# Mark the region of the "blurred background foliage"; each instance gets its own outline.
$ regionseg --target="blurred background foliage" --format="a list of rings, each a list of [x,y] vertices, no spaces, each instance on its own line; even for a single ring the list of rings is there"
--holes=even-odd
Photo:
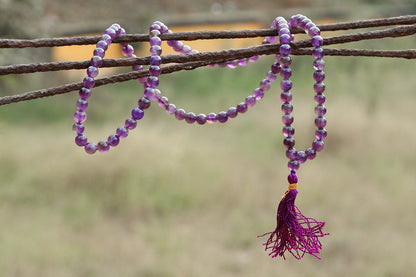
[[[100,276],[301,276],[414,276],[416,209],[415,195],[416,131],[414,127],[415,109],[415,62],[411,60],[353,57],[326,57],[328,124],[329,134],[324,151],[313,161],[301,166],[298,204],[305,214],[327,221],[326,231],[332,234],[323,240],[322,262],[307,256],[300,263],[291,257],[286,261],[268,258],[257,236],[274,228],[277,204],[286,187],[287,163],[282,145],[279,86],[275,85],[254,108],[223,125],[192,126],[168,116],[154,103],[136,129],[115,149],[106,154],[87,155],[73,143],[72,120],[77,93],[73,93],[0,107],[0,267],[2,276]],[[414,1],[307,1],[184,1],[98,1],[0,0],[0,35],[4,38],[39,38],[100,32],[115,21],[132,33],[145,33],[151,21],[160,20],[169,25],[186,25],[195,21],[208,23],[235,20],[257,20],[267,26],[278,15],[304,14],[318,22],[325,22],[393,16],[416,13]],[[205,68],[161,77],[161,90],[174,103],[188,111],[208,113],[221,111],[240,102],[256,88],[273,62],[273,57],[262,57],[259,62],[237,69]],[[96,141],[114,132],[135,105],[143,91],[136,81],[97,88],[88,108],[87,136]],[[312,62],[311,57],[294,57],[293,70],[296,141],[298,149],[307,148],[313,139]],[[82,72],[44,73],[0,77],[0,95],[10,95],[81,80]],[[0,49],[0,65],[51,61],[51,49]],[[416,41],[414,37],[348,44],[341,47],[384,49],[413,49]]]

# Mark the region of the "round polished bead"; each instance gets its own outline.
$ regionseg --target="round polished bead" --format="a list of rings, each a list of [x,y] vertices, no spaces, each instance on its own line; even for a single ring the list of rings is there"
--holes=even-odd
[[[89,89],[93,87],[94,87],[95,83],[94,79],[90,77],[89,78],[88,76],[83,79],[83,84],[85,88]]]
[[[325,106],[323,105],[317,105],[314,110],[316,115],[319,116],[324,116],[326,114],[327,110]]]
[[[90,154],[94,154],[97,150],[97,145],[95,143],[91,142],[87,143],[84,147],[86,153]]]
[[[189,45],[185,45],[181,48],[183,49],[179,52],[182,54],[189,54],[192,50]]]
[[[324,51],[323,48],[319,47],[316,48],[315,47],[312,51],[312,54],[315,59],[322,59],[324,55]]]
[[[282,130],[283,135],[286,137],[293,137],[294,133],[295,135],[295,131],[294,127],[293,127],[289,125],[290,126],[284,126]]]
[[[196,118],[196,122],[201,125],[205,124],[207,120],[206,115],[204,114],[199,114]]]
[[[217,115],[214,113],[209,113],[206,117],[208,123],[215,123],[217,120]]]
[[[160,34],[162,33],[158,30],[153,30],[149,32],[149,36],[150,38],[154,37],[162,35]]]
[[[268,42],[266,43],[274,43],[276,41],[277,37],[275,36],[268,36],[264,39]]]
[[[150,66],[149,70],[149,74],[156,77],[160,75],[161,71],[160,67],[158,66]]]
[[[292,64],[292,60],[290,56],[281,56],[280,59],[280,61],[279,61],[281,65],[281,66],[285,66],[288,67]]]
[[[321,104],[325,103],[326,98],[324,94],[316,94],[314,97],[314,99],[317,104]]]
[[[319,70],[318,70],[313,73],[313,77],[316,82],[322,82],[325,78],[325,73],[323,71]]]
[[[286,151],[286,157],[291,160],[295,160],[297,157],[298,153],[296,149],[294,148],[288,148]]]
[[[161,26],[158,24],[154,24],[156,23],[152,24],[149,28],[149,32],[153,30],[156,30],[161,31]]]
[[[142,109],[142,110],[147,109],[150,107],[151,103],[149,99],[145,97],[142,97],[138,102],[138,107]]]
[[[171,47],[175,50],[173,51],[180,52],[183,50],[184,44],[180,41],[175,41],[174,45]]]
[[[126,129],[123,125],[122,127],[118,127],[116,130],[116,135],[120,138],[126,138],[128,135],[128,129]]]
[[[150,38],[149,42],[151,46],[152,46],[156,45],[161,46],[162,41],[161,40],[159,37],[155,36],[151,38]]]
[[[136,128],[137,126],[137,121],[133,118],[127,118],[125,121],[125,128],[131,130]]]
[[[311,21],[307,23],[304,28],[307,29],[305,31],[307,32],[312,28],[317,26],[312,22]]]
[[[170,115],[175,114],[176,110],[176,106],[173,104],[169,104],[166,108],[166,113]]]
[[[109,28],[105,30],[104,34],[105,34],[109,35],[111,39],[114,39],[116,36],[116,32],[113,28]]]
[[[101,37],[101,40],[105,41],[107,44],[108,45],[110,45],[112,43],[112,39],[110,35],[109,37],[109,35],[104,33]]]
[[[320,128],[324,128],[326,126],[327,122],[326,118],[322,116],[320,116],[315,119],[315,123],[316,127]]]
[[[279,49],[280,54],[286,56],[290,54],[291,52],[291,48],[289,44],[282,44]]]
[[[280,37],[285,34],[289,35],[291,34],[289,29],[287,28],[282,28],[284,29],[280,29],[278,32],[278,36]],[[283,43],[281,40],[280,43]]]
[[[105,56],[105,50],[101,48],[96,48],[93,52],[93,56],[98,56],[102,58]]]
[[[277,74],[279,74],[281,70],[281,68],[280,64],[276,62],[277,63],[273,63],[271,67],[271,69],[272,73]]]
[[[292,124],[294,120],[294,117],[293,116],[289,114],[286,114],[282,116],[282,122],[286,125],[288,126]]]
[[[281,109],[285,114],[289,114],[292,113],[293,109],[293,107],[290,103],[286,102],[282,104]]]
[[[266,91],[270,89],[271,86],[270,81],[266,80],[268,79],[264,79],[260,82],[259,87],[262,91]]]
[[[150,50],[150,54],[153,56],[156,55],[160,56],[162,52],[162,48],[158,45],[155,45],[151,46]]]
[[[192,112],[188,112],[185,117],[185,120],[186,122],[191,124],[195,122],[196,120],[196,115]]]
[[[253,107],[256,103],[256,99],[252,96],[248,96],[247,98],[246,96],[245,102],[248,107]]]
[[[154,89],[154,94],[152,98],[150,99],[153,100],[158,101],[161,97],[161,91],[158,89]]]
[[[122,52],[124,56],[129,57],[134,53],[134,49],[131,45],[127,45],[123,47],[122,48]]]
[[[264,91],[262,89],[258,88],[253,91],[253,95],[256,100],[261,100],[264,96]]]
[[[105,41],[101,40],[97,42],[96,47],[97,48],[102,48],[103,50],[107,50],[108,46],[108,45]]]
[[[323,45],[323,39],[320,35],[316,35],[312,37],[311,42],[312,46],[317,47],[319,47]]]
[[[280,43],[285,44],[289,44],[291,41],[291,36],[288,34],[284,34],[280,35]],[[281,53],[283,54],[282,51]]]
[[[149,62],[150,65],[153,66],[160,66],[162,61],[161,57],[159,56],[151,56]]]
[[[314,69],[317,70],[323,70],[324,66],[325,66],[325,62],[321,59],[316,59],[313,63]]]
[[[325,84],[322,82],[318,82],[316,83],[315,83],[313,87],[315,92],[319,94],[322,94],[325,90]]]
[[[248,108],[246,104],[243,102],[242,102],[238,104],[236,108],[237,108],[238,113],[244,113],[246,112]]]
[[[286,80],[288,80],[292,75],[292,70],[288,67],[283,67],[280,72],[281,77]]]
[[[175,113],[175,117],[179,120],[181,120],[185,119],[186,115],[186,114],[185,110],[181,109],[177,109]]]
[[[306,148],[305,154],[307,155],[307,159],[310,160],[314,159],[316,156],[316,151],[314,149],[310,148],[308,148],[307,150]]]
[[[286,92],[290,91],[290,89],[291,89],[293,85],[291,80],[287,79],[287,80],[285,79],[280,82],[280,86],[283,91]]]
[[[310,19],[306,18],[302,20],[299,25],[300,28],[305,29],[305,26],[309,23],[311,23]]]
[[[326,138],[327,137],[327,133],[326,129],[322,128],[319,129],[315,131],[315,136],[318,140],[322,140]]]
[[[164,96],[158,99],[158,105],[161,107],[166,108],[168,105],[168,103],[169,105],[168,98]]]
[[[248,60],[250,62],[256,62],[259,58],[258,54],[257,56],[256,54],[255,56],[249,57]]]
[[[235,118],[238,114],[237,108],[235,107],[230,107],[227,111],[227,116],[230,118]]]
[[[76,103],[77,110],[82,112],[86,110],[88,106],[88,102],[85,100],[81,98],[82,99],[78,99]]]
[[[142,119],[144,115],[144,111],[140,108],[138,107],[134,107],[136,108],[132,109],[131,113],[132,117],[134,120],[138,120]]]
[[[74,119],[77,123],[81,123],[85,121],[87,117],[86,113],[82,111],[75,111],[74,115]]]
[[[91,90],[84,87],[80,89],[79,94],[79,96],[82,97],[80,98],[85,100],[88,99],[91,95]]]
[[[277,78],[277,74],[276,74],[271,71],[269,71],[266,75],[266,79],[270,82],[274,82]]]
[[[285,137],[283,141],[283,145],[287,148],[293,148],[294,144],[295,146],[295,141],[293,137]]]
[[[222,111],[220,112],[219,112],[217,116],[218,122],[223,123],[227,122],[228,118],[228,116],[226,112]]]
[[[75,139],[75,143],[79,146],[83,146],[87,144],[87,137],[85,135],[81,134],[80,134],[76,136]]]
[[[312,148],[317,152],[322,151],[324,147],[324,142],[321,140],[315,140],[312,144]]]
[[[108,143],[104,141],[101,141],[97,143],[97,150],[102,153],[105,153],[109,151],[110,148],[110,144],[109,146]]]
[[[156,88],[159,84],[159,79],[157,77],[153,76],[149,76],[147,79],[146,84],[147,82],[148,87],[152,88]]]
[[[93,66],[89,66],[87,69],[87,76],[93,78],[97,76],[99,72],[97,67]]]
[[[302,164],[305,163],[307,159],[307,156],[305,152],[303,151],[299,151],[298,154],[297,159],[301,165]]]
[[[284,102],[289,102],[291,101],[293,96],[292,95],[290,92],[282,92],[280,96],[281,100]]]
[[[313,38],[315,36],[321,35],[320,34],[320,29],[318,27],[314,26],[315,27],[310,28],[308,32],[308,35]]]
[[[78,134],[78,135],[83,133],[85,129],[84,125],[81,123],[74,123],[72,129],[74,132]]]
[[[119,137],[116,135],[110,135],[107,140],[107,142],[110,146],[114,147],[118,145],[120,141]]]
[[[296,160],[292,160],[288,162],[288,168],[292,171],[297,171],[299,169],[300,165],[298,161]]]

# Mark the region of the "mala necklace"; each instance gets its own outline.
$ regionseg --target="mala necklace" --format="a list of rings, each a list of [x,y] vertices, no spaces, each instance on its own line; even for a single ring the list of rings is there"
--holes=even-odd
[[[80,99],[76,103],[73,129],[76,134],[75,143],[82,148],[89,154],[93,154],[97,151],[104,153],[119,144],[120,140],[127,137],[129,130],[137,128],[137,121],[143,118],[145,110],[149,108],[152,100],[157,101],[158,105],[165,109],[166,113],[191,124],[196,122],[201,125],[216,122],[225,123],[230,118],[234,118],[240,113],[244,113],[258,101],[262,99],[279,73],[282,78],[280,85],[282,92],[280,96],[283,103],[281,107],[284,114],[282,118],[284,125],[282,132],[284,136],[283,144],[287,148],[285,156],[289,159],[288,166],[290,172],[288,179],[289,185],[287,190],[278,206],[277,213],[277,226],[275,230],[264,234],[258,237],[269,236],[268,240],[263,244],[271,257],[281,256],[285,259],[285,251],[290,253],[297,259],[301,259],[306,252],[320,259],[318,255],[322,247],[319,238],[329,234],[322,231],[325,224],[312,218],[305,217],[294,203],[298,193],[297,188],[298,179],[296,173],[301,164],[316,157],[316,153],[323,150],[324,145],[323,140],[327,136],[325,116],[326,112],[324,90],[325,90],[324,79],[323,43],[319,28],[309,19],[302,15],[295,15],[290,18],[289,24],[283,17],[277,17],[270,27],[277,30],[280,44],[279,53],[266,76],[252,94],[246,97],[244,101],[226,111],[207,114],[188,112],[170,103],[167,97],[163,96],[158,88],[162,52],[160,34],[173,32],[165,25],[159,21],[154,22],[149,28],[150,44],[149,77],[137,79],[144,87],[143,97],[139,99],[138,106],[132,109],[131,116],[125,120],[124,125],[117,128],[115,134],[110,135],[107,139],[97,143],[89,142],[84,133],[85,128],[83,123],[86,119],[87,100],[91,95],[91,89],[95,86],[94,78],[98,76],[98,69],[102,65],[106,50],[115,37],[126,34],[125,30],[117,24],[113,24],[107,29],[97,43],[91,59],[91,65],[87,70],[87,75],[83,80],[83,86],[79,92]],[[313,77],[316,82],[314,86],[315,95],[314,99],[317,104],[315,108],[316,119],[315,124],[317,128],[312,146],[304,151],[298,151],[294,148],[295,144],[294,136],[295,130],[292,125],[294,118],[291,114],[293,110],[291,89],[292,85],[290,78],[292,74],[290,67],[292,60],[290,56],[291,48],[290,43],[294,38],[289,28],[301,27],[311,38],[311,43],[314,48],[312,52],[315,59],[313,65],[315,70]],[[175,51],[185,55],[199,52],[179,41],[171,40],[166,43]],[[258,55],[247,59],[241,59],[219,64],[218,67],[226,67],[235,68],[258,60]],[[135,57],[134,49],[129,43],[119,43],[122,47],[122,52],[125,57]],[[278,39],[274,35],[263,39],[263,44],[273,43]],[[134,65],[132,71],[142,71],[144,66]]]

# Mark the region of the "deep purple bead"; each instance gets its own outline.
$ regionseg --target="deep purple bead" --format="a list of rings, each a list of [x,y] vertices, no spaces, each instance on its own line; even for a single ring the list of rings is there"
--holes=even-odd
[[[302,27],[300,28],[305,29],[305,26],[309,23],[311,23],[310,19],[306,18],[304,19],[300,22],[299,27]]]
[[[286,56],[290,54],[291,52],[291,46],[288,44],[282,44],[279,49],[279,51],[281,55]]]
[[[89,66],[87,69],[87,76],[93,78],[97,76],[99,72],[97,67],[93,66]]]
[[[298,154],[297,159],[300,164],[302,164],[306,162],[307,158],[307,156],[305,152],[303,151],[299,151]]]
[[[152,56],[151,55],[150,60],[149,62],[151,66],[160,66],[162,61],[160,56]]]
[[[316,35],[312,37],[311,42],[312,46],[317,47],[319,47],[323,45],[323,39],[320,35]]]
[[[79,94],[80,97],[85,100],[89,98],[91,95],[91,90],[84,87],[80,89]]]
[[[196,118],[196,122],[201,125],[205,124],[207,120],[206,115],[204,114],[199,114]]]
[[[253,95],[256,100],[261,100],[264,96],[264,91],[262,89],[258,88],[253,91]]]
[[[126,138],[128,135],[128,129],[126,129],[123,125],[122,127],[118,127],[116,130],[116,135],[120,138]]]
[[[144,115],[144,111],[141,108],[137,107],[133,109],[132,108],[131,114],[133,119],[138,120],[142,119]]]
[[[150,66],[149,71],[149,72],[151,76],[155,76],[156,77],[160,75],[161,71],[161,70],[159,66]]]
[[[318,70],[313,73],[313,77],[316,82],[322,82],[325,78],[325,73],[323,71],[319,70]]]
[[[113,28],[109,28],[105,30],[104,34],[105,34],[109,35],[111,39],[114,39],[116,36],[116,32]]]
[[[142,110],[147,109],[150,107],[151,103],[149,99],[145,97],[142,97],[138,102],[138,107],[142,109]]]
[[[97,150],[102,153],[105,153],[109,151],[110,147],[110,145],[108,145],[108,143],[104,141],[99,141],[101,142],[98,142],[97,146]]]
[[[280,43],[288,45],[291,41],[291,36],[288,34],[283,34],[281,35],[280,36]],[[279,52],[283,54],[285,53]]]
[[[196,120],[196,115],[192,112],[188,112],[185,117],[185,121],[190,124],[194,123]]]
[[[102,58],[105,56],[105,50],[101,48],[96,48],[93,52],[93,56],[98,56]]]
[[[280,86],[283,91],[286,92],[290,91],[290,89],[291,89],[293,85],[291,80],[287,79],[287,80],[285,79],[280,82]]]
[[[155,36],[155,37],[150,38],[150,41],[149,42],[151,46],[152,46],[156,45],[161,46],[162,41],[161,40],[159,37]]]
[[[282,116],[282,122],[286,125],[288,126],[292,124],[294,120],[294,117],[293,116],[289,114],[286,114]]]
[[[94,154],[97,150],[97,145],[95,143],[91,142],[87,143],[84,147],[86,153],[90,154]]]
[[[81,134],[79,134],[79,135],[75,137],[75,143],[79,146],[83,146],[87,144],[87,137],[85,135]]]
[[[102,48],[103,50],[107,50],[108,46],[108,45],[105,41],[101,40],[97,42],[96,47],[97,48]]]
[[[281,109],[285,114],[289,114],[292,113],[293,109],[293,107],[290,103],[286,102],[282,104]]]
[[[86,100],[82,99],[78,99],[76,103],[76,106],[79,112],[80,111],[82,112],[86,110],[88,106],[88,102]]]
[[[310,28],[308,32],[308,34],[310,37],[314,37],[315,36],[320,35],[320,29],[318,27],[314,26],[315,27]]]
[[[186,114],[185,110],[181,109],[177,109],[175,113],[175,117],[179,120],[181,120],[185,119],[186,115]]]
[[[297,171],[299,169],[300,165],[298,161],[296,160],[292,160],[288,162],[288,168],[293,171]]]
[[[80,123],[74,123],[72,129],[75,132],[79,135],[83,133],[85,129],[84,125]]]
[[[322,151],[324,147],[324,142],[321,140],[315,140],[312,144],[312,148],[317,152]]]
[[[227,111],[227,116],[230,118],[235,118],[238,114],[237,108],[233,107],[230,107]]]
[[[325,84],[322,82],[318,82],[316,83],[315,83],[313,87],[315,92],[319,94],[322,94],[325,90]]]
[[[112,39],[110,35],[109,37],[109,35],[104,33],[101,37],[101,40],[105,41],[107,44],[108,45],[110,45],[112,43]]]
[[[282,92],[280,96],[281,100],[284,102],[290,102],[292,99],[292,94],[289,92]]]
[[[323,48],[319,47],[316,48],[315,47],[312,51],[312,54],[315,59],[322,59],[324,55],[324,51]]]
[[[260,81],[259,87],[262,91],[266,91],[270,89],[271,86],[270,81],[266,80],[268,79],[262,79],[264,80]]]
[[[124,56],[128,57],[132,56],[134,52],[134,48],[130,45],[129,44],[127,45],[122,47],[122,52]]]
[[[218,122],[223,123],[227,122],[228,118],[228,116],[226,112],[222,111],[220,112],[219,112],[217,116]]]
[[[270,83],[275,81],[277,78],[277,74],[273,73],[272,71],[268,71],[267,75],[266,73],[266,78]]]
[[[281,56],[279,62],[282,65],[280,66],[284,66],[288,67],[292,64],[292,60],[290,56]]]
[[[280,29],[278,32],[278,35],[279,37],[285,34],[289,35],[291,34],[289,29],[287,28],[282,28],[284,29]],[[282,42],[280,41],[280,43],[284,43]]]
[[[77,111],[74,114],[74,119],[77,123],[81,123],[85,121],[87,116],[85,112]]]
[[[168,98],[164,96],[158,99],[158,105],[161,107],[165,108],[169,105]]]
[[[159,79],[157,77],[153,76],[149,76],[146,82],[149,87],[152,88],[156,88],[159,84]]]
[[[313,22],[310,21],[310,22],[306,24],[304,28],[307,29],[304,31],[309,32],[309,30],[313,28],[313,27],[317,27],[316,26]]]
[[[131,118],[127,118],[125,121],[125,126],[124,124],[125,128],[126,128],[130,130],[135,129],[137,126],[137,121],[135,119]]]
[[[144,97],[148,98],[146,99],[151,99],[153,98],[155,93],[155,89],[150,87],[146,87],[144,90]]]
[[[83,84],[85,88],[89,89],[93,87],[94,87],[95,83],[94,79],[90,77],[85,77],[83,80]]]
[[[166,109],[166,113],[170,115],[175,114],[176,110],[176,106],[174,104],[170,104],[166,107],[165,111]]]
[[[307,159],[310,160],[314,159],[316,156],[316,151],[314,149],[310,148],[308,148],[307,150],[306,148],[305,154],[307,155]]]
[[[181,52],[183,48],[184,45],[183,44],[181,41],[174,41],[174,43],[172,47],[174,51],[179,52]]]
[[[279,74],[281,70],[281,68],[280,64],[276,62],[277,63],[273,63],[271,67],[271,71],[275,74]]]
[[[294,127],[293,127],[289,125],[290,126],[284,126],[282,130],[283,135],[286,137],[293,137],[294,133],[295,135],[295,131]]]
[[[286,157],[291,160],[295,160],[297,157],[298,153],[296,149],[294,148],[288,148],[286,151]]]
[[[321,105],[321,104],[325,103],[326,98],[324,94],[316,94],[314,97],[314,99],[316,103]]]
[[[244,113],[246,112],[248,108],[246,104],[243,102],[242,102],[238,104],[236,108],[237,108],[237,112],[240,113]]]
[[[278,29],[278,30],[285,29],[289,29],[289,26],[286,21],[283,23],[279,24]]]
[[[286,148],[293,148],[294,144],[295,146],[295,141],[293,137],[286,137],[285,139],[284,137],[283,144]]]
[[[326,126],[327,122],[326,118],[322,116],[320,116],[315,119],[315,123],[316,127],[320,128],[324,128]]]
[[[214,113],[209,113],[206,117],[208,123],[215,123],[217,120],[218,119],[216,114]]]
[[[317,105],[314,110],[316,115],[319,116],[324,116],[326,114],[327,110],[325,106],[323,105]]]
[[[120,141],[119,137],[115,135],[110,135],[107,140],[107,142],[110,146],[114,147],[118,145]]]
[[[281,77],[286,80],[290,78],[292,75],[292,70],[288,67],[283,67],[280,72]]]
[[[156,55],[160,56],[162,52],[162,48],[158,45],[155,45],[151,46],[150,50],[150,54],[153,56]]]
[[[325,62],[321,59],[316,59],[313,63],[314,69],[317,70],[323,70],[324,66],[325,66]]]
[[[294,28],[298,27],[299,23],[299,17],[298,19],[297,15],[295,15],[291,17],[289,21],[289,25],[293,28]]]
[[[318,140],[322,140],[326,138],[327,137],[327,133],[326,129],[322,128],[319,129],[315,131],[315,136]]]
[[[255,106],[256,103],[256,99],[252,96],[247,96],[245,100],[245,102],[247,106],[247,107],[251,107]]]

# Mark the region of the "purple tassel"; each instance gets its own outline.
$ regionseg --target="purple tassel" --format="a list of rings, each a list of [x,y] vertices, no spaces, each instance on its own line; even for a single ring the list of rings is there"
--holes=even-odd
[[[320,222],[312,218],[305,217],[294,203],[298,193],[297,188],[297,175],[293,172],[288,176],[289,184],[289,188],[279,204],[277,212],[277,228],[272,232],[266,233],[258,237],[270,235],[266,243],[264,243],[266,251],[271,250],[269,254],[272,258],[279,256],[285,258],[284,252],[289,251],[296,259],[300,259],[307,253],[321,259],[318,255],[322,247],[319,238],[330,234],[322,232],[325,222]]]

